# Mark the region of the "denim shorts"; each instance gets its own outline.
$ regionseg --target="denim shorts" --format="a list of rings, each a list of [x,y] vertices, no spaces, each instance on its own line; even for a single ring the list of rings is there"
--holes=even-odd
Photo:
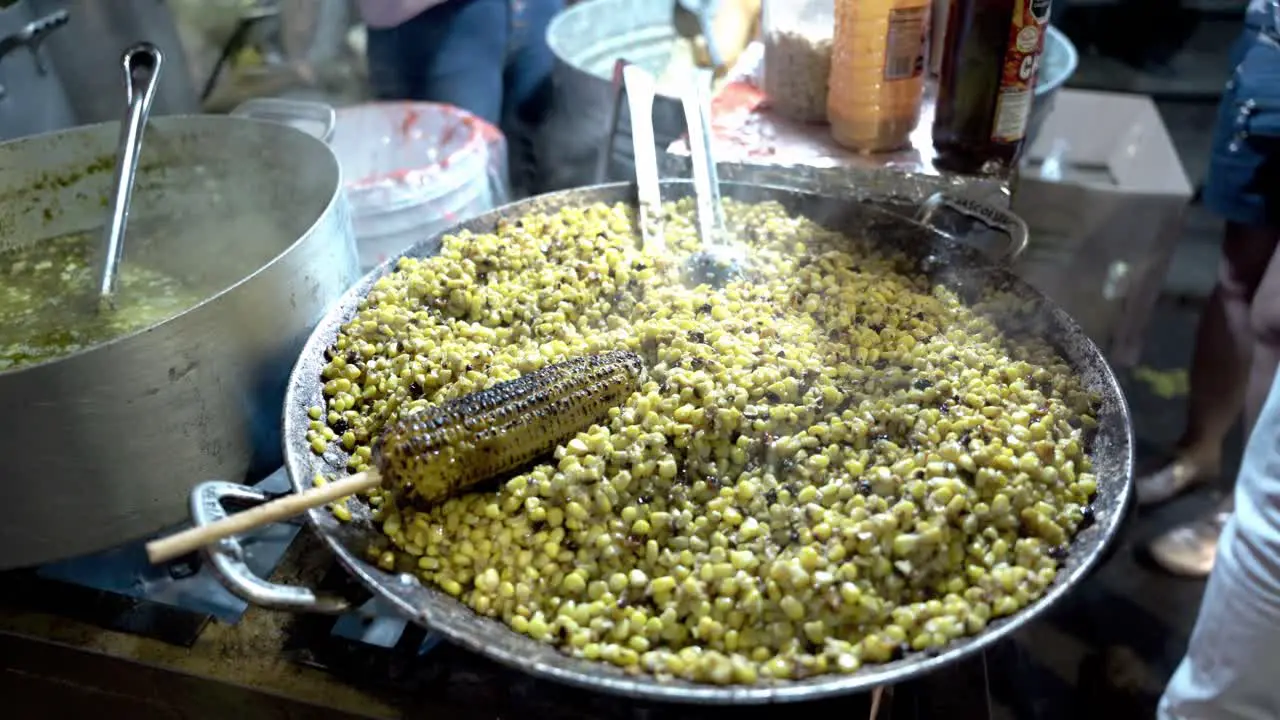
[[[1250,13],[1244,32],[1230,53],[1233,69],[1219,106],[1214,133],[1211,159],[1203,199],[1209,209],[1229,221],[1252,227],[1280,227],[1280,38],[1271,15]]]

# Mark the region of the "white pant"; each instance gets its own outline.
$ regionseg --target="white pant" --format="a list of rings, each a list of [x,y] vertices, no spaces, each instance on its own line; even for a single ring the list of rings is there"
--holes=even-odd
[[[1159,707],[1160,720],[1274,720],[1280,717],[1280,381],[1275,382],[1248,442],[1235,489],[1235,513],[1223,531],[1218,551],[1186,655],[1163,693]]]

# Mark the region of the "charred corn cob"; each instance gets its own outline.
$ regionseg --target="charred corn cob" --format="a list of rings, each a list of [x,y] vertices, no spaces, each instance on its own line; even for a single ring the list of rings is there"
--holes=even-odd
[[[443,501],[477,483],[523,465],[598,422],[638,389],[643,365],[638,355],[627,351],[616,351],[571,359],[409,416],[389,426],[374,449],[374,460],[384,483],[425,504]]]

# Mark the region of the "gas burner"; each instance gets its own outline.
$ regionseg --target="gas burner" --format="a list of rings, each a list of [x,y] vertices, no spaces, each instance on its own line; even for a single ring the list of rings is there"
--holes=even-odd
[[[247,608],[247,603],[231,594],[201,562],[200,556],[193,554],[162,566],[153,566],[147,559],[144,546],[148,539],[102,552],[38,567],[35,571],[36,578],[97,593],[103,596],[120,598],[119,604],[139,606],[155,605],[208,619],[215,618],[230,625],[238,622]],[[254,571],[265,577],[275,570],[301,529],[296,524],[282,523],[264,528],[243,540],[247,562]],[[282,468],[254,486],[267,493],[286,493],[290,487],[286,472]],[[166,535],[179,528],[172,528],[156,535]]]
[[[0,583],[15,606],[66,617],[110,630],[146,637],[177,646],[191,647],[211,619],[233,626],[241,620],[249,605],[229,592],[195,552],[159,567],[149,563],[144,550],[147,540],[29,570],[0,574]],[[432,650],[440,638],[410,624],[377,603],[340,568],[333,566],[320,584],[322,588],[350,597],[367,599],[356,610],[341,616],[298,616],[290,627],[289,650],[300,663],[344,673],[359,665],[408,664]],[[249,568],[260,577],[270,577],[299,536],[300,523],[290,522],[266,526],[241,539]],[[291,487],[283,467],[253,487],[271,497],[289,493]],[[167,535],[179,528],[171,528],[156,535]]]

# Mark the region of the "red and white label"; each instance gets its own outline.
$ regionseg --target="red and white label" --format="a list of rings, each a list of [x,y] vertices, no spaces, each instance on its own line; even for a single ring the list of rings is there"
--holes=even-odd
[[[1002,73],[991,140],[1002,143],[1018,143],[1025,137],[1033,98],[1040,57],[1042,53],[1050,6],[1050,0],[1016,0]]]

